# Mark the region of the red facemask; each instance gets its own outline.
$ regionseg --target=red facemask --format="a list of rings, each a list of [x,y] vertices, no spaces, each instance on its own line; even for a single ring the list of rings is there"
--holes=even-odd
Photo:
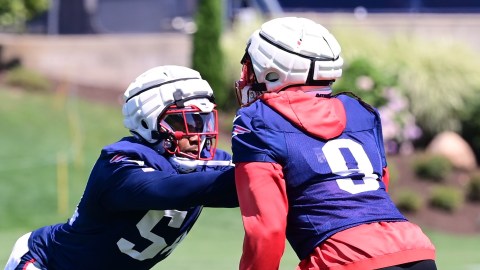
[[[202,112],[195,107],[179,108],[173,106],[166,111],[159,124],[161,129],[171,134],[169,141],[167,143],[172,144],[165,147],[167,151],[180,157],[185,157],[198,160],[209,160],[213,158],[216,149],[218,134],[218,117],[215,109],[208,113]],[[183,139],[188,140],[188,144],[186,141],[181,142]]]

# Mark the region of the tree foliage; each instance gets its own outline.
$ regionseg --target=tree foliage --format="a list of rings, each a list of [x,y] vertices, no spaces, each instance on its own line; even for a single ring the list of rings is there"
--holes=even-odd
[[[222,107],[228,95],[226,87],[226,82],[224,68],[224,55],[221,46],[223,11],[222,5],[223,1],[211,0],[199,0],[195,20],[197,26],[197,30],[193,36],[192,67],[201,73],[202,77],[209,82],[214,91],[217,103]]]
[[[391,86],[398,90],[402,95],[408,99],[411,112],[415,115],[417,121],[425,133],[432,135],[446,130],[459,131],[462,126],[458,115],[465,109],[467,102],[477,95],[480,88],[480,77],[474,74],[478,74],[480,56],[466,46],[454,40],[442,39],[429,39],[400,34],[390,37],[376,35],[371,31],[335,31],[335,35],[342,46],[342,52],[347,68],[352,60],[360,58],[368,59],[372,66],[379,68],[385,76],[394,75],[395,80]],[[357,89],[349,89],[356,92]]]
[[[5,27],[16,28],[20,26],[23,26],[26,21],[32,18],[42,12],[48,9],[49,4],[49,0],[0,0],[0,26]]]

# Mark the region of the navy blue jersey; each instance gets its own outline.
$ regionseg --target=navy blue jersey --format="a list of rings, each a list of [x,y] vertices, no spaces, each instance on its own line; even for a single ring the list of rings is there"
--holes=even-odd
[[[235,190],[233,168],[221,168],[217,171],[208,171],[209,167],[201,169],[206,171],[179,175],[165,157],[131,137],[127,137],[118,142],[104,148],[92,171],[82,198],[72,218],[66,223],[43,227],[33,232],[29,240],[29,247],[35,258],[48,269],[141,269],[149,269],[169,255],[175,247],[187,234],[194,224],[201,212],[203,206],[220,207],[237,207],[238,203]],[[228,153],[218,150],[215,158],[231,159]]]
[[[338,113],[326,105],[321,111],[315,111],[309,106],[298,105],[289,98],[295,98],[294,94],[285,93],[284,96],[272,94],[272,100],[259,100],[250,105],[239,110],[234,121],[232,136],[233,163],[256,162],[266,162],[277,163],[282,165],[288,199],[287,239],[300,259],[307,257],[320,243],[335,233],[360,224],[379,221],[406,221],[389,197],[381,180],[382,172],[387,163],[383,150],[380,119],[375,109],[366,107],[357,100],[346,95],[336,97],[341,103],[340,107],[344,108],[346,121],[344,126],[334,128],[340,132],[332,137],[322,138],[316,135],[323,133],[314,130],[309,124],[322,121],[322,117]],[[312,97],[299,96],[299,100],[311,104],[330,101],[319,101]],[[324,122],[323,127],[338,125],[333,121],[329,123]]]

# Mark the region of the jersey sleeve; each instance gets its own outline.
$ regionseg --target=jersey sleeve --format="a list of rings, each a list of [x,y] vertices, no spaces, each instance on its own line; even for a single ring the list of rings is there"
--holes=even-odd
[[[257,162],[250,162],[236,164],[235,174],[237,190],[245,233],[242,255],[240,265],[240,270],[253,269],[278,269],[285,247],[286,229],[288,209],[288,202],[286,191],[285,183],[281,166],[275,163]]]
[[[232,159],[232,155],[224,150],[217,148],[215,152],[214,160],[225,161],[231,161]]]
[[[255,117],[258,111],[254,104],[239,110],[233,122],[232,139],[233,162],[235,163],[235,179],[245,233],[242,258],[240,264],[240,270],[253,269],[278,269],[285,248],[286,228],[286,219],[288,211],[288,202],[282,168],[279,162],[280,158],[273,149],[281,148],[282,141],[277,139],[276,134],[266,127],[264,120],[268,122],[268,117]]]
[[[265,130],[264,125],[261,119],[256,119],[249,116],[240,110],[239,110],[233,122],[232,135],[232,143],[233,161],[234,163],[255,161],[262,162],[275,162],[275,154],[270,149],[269,145],[266,144],[265,140],[268,140],[269,136]]]
[[[218,170],[222,171],[230,169],[233,167],[232,156],[227,152],[223,150],[217,148],[213,159],[212,160],[208,160],[198,161],[199,164],[196,171],[207,171]]]
[[[390,177],[390,175],[388,167],[384,167],[383,170],[382,180],[385,186],[385,190],[388,192]]]
[[[112,174],[105,176],[109,186],[104,190],[101,201],[106,208],[113,210],[154,210],[177,209],[185,209],[189,207],[201,205],[219,207],[234,207],[238,206],[238,200],[236,196],[236,192],[234,180],[234,169],[223,171],[196,172],[188,174],[173,174],[169,172],[159,171],[141,164],[125,161],[126,162],[114,164],[118,168],[111,170]]]

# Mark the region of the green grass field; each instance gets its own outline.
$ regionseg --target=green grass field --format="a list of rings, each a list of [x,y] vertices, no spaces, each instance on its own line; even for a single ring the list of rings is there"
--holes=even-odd
[[[215,270],[238,269],[238,263],[241,253],[243,233],[238,209],[205,209],[196,225],[185,239],[168,258],[152,269],[159,270],[163,269],[192,270],[204,269]],[[474,236],[457,236],[427,231],[437,249],[437,264],[439,270],[480,270],[480,259],[479,255],[480,241],[480,235]],[[12,228],[7,230],[0,230],[0,266],[5,264],[16,239],[27,231]],[[282,270],[295,269],[298,261],[288,244],[280,268]]]
[[[128,134],[122,124],[120,107],[112,107],[79,100],[75,97],[67,96],[63,94],[45,95],[7,91],[0,89],[0,98],[2,102],[0,109],[0,214],[0,268],[4,265],[17,238],[28,231],[47,224],[66,221],[73,211],[81,195],[88,176],[102,146],[111,143]],[[181,270],[206,269],[213,270],[238,269],[238,262],[241,255],[243,233],[239,209],[205,209],[197,224],[186,238],[167,259],[153,269],[174,269]],[[426,230],[437,248],[438,264],[440,270],[469,270],[480,269],[480,235],[472,236],[456,236]],[[281,269],[294,269],[298,261],[292,250],[287,246]]]

